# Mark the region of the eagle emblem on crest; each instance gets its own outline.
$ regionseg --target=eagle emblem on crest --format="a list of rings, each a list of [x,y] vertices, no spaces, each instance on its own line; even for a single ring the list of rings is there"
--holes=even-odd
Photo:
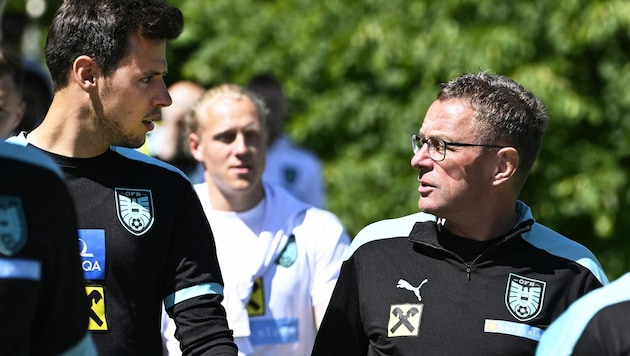
[[[137,236],[141,236],[150,229],[154,221],[154,212],[152,194],[150,190],[138,189],[133,189],[115,188],[117,213],[120,222],[129,232]]]
[[[546,282],[525,277],[510,273],[507,284],[505,296],[505,302],[508,309],[515,318],[520,321],[527,321],[536,317],[540,312],[543,305]]]
[[[0,253],[10,257],[22,250],[27,240],[27,232],[26,219],[23,208],[21,198],[14,196],[10,196],[0,195]]]

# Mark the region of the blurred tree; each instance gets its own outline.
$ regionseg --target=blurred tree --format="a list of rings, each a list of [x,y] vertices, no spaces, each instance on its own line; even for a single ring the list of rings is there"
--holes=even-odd
[[[328,207],[342,219],[351,234],[375,220],[408,214],[417,210],[416,173],[411,167],[410,133],[416,133],[440,83],[465,71],[487,70],[512,77],[539,96],[548,106],[551,120],[541,155],[522,194],[541,222],[590,247],[598,255],[611,279],[630,269],[630,201],[630,91],[625,88],[630,79],[630,2],[619,0],[513,1],[440,0],[367,0],[347,2],[335,0],[172,0],[183,12],[186,19],[184,34],[169,47],[169,82],[184,78],[209,86],[224,82],[243,84],[257,71],[273,71],[283,82],[290,101],[290,121],[288,129],[295,139],[316,151],[324,161],[328,190]]]

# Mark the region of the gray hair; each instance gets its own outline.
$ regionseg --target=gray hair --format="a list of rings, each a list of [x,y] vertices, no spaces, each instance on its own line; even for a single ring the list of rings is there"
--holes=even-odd
[[[468,100],[475,113],[473,119],[477,134],[483,144],[494,144],[515,147],[519,153],[520,161],[518,169],[523,182],[529,173],[541,149],[544,135],[548,120],[548,116],[544,104],[520,84],[507,77],[483,72],[479,72],[474,74],[466,73],[444,84],[437,95],[437,100],[462,99]]]

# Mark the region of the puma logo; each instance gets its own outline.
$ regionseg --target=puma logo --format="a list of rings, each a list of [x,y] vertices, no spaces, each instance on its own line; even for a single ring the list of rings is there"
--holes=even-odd
[[[397,284],[397,288],[403,288],[407,290],[412,291],[418,299],[418,301],[422,301],[422,298],[420,294],[420,289],[427,281],[428,283],[428,279],[424,279],[420,284],[418,287],[413,287],[410,283],[403,279],[400,279]]]

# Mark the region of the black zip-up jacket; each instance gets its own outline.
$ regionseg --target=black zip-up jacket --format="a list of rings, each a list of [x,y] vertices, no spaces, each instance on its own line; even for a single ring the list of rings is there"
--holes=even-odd
[[[185,354],[200,355],[237,355],[237,350],[221,302],[223,298],[223,281],[217,258],[213,234],[197,195],[182,172],[169,165],[129,148],[112,147],[103,154],[90,158],[66,157],[43,151],[51,157],[62,170],[76,209],[80,253],[88,298],[91,307],[88,327],[99,355],[158,355],[162,354],[161,326],[162,304],[177,326],[177,334]],[[10,139],[15,143],[27,145],[25,134]]]
[[[449,233],[435,222],[435,217],[422,213],[372,224],[358,234],[343,265],[337,284],[316,340],[313,355],[532,355],[543,330],[578,298],[608,282],[599,262],[585,247],[535,222],[528,207],[519,201],[517,208],[521,219],[512,232],[490,246],[470,262],[445,247],[442,241],[448,239]]]

